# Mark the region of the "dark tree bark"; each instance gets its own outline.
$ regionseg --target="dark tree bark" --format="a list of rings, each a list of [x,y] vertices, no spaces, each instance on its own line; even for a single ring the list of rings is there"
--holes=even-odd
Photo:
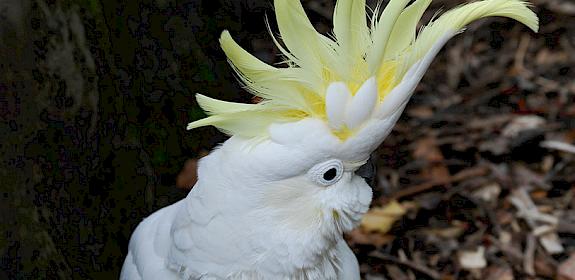
[[[148,214],[185,196],[185,192],[174,187],[176,176],[186,159],[196,156],[202,150],[224,140],[224,136],[209,127],[187,133],[185,127],[187,123],[203,116],[194,99],[194,93],[199,92],[227,100],[249,101],[249,97],[237,84],[217,43],[221,31],[228,28],[243,46],[251,50],[251,39],[266,36],[263,23],[265,10],[270,12],[271,4],[266,1],[199,0],[181,1],[160,0],[118,1],[74,0],[6,0],[0,3],[0,143],[1,167],[0,225],[3,236],[0,240],[0,278],[67,279],[117,279],[126,251],[129,238],[136,225]],[[275,58],[263,55],[262,59],[270,61]]]

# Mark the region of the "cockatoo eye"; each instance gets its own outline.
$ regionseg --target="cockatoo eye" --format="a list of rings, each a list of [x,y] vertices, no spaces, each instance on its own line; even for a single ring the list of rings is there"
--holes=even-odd
[[[334,184],[338,182],[341,178],[344,170],[342,161],[336,159],[332,159],[318,164],[311,168],[308,172],[310,179],[320,185],[325,186],[329,186]]]

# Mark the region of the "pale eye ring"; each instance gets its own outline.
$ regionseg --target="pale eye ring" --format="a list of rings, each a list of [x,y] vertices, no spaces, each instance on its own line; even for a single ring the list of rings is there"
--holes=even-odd
[[[343,164],[340,160],[332,159],[327,161],[320,163],[311,168],[308,172],[311,180],[323,186],[329,186],[334,184],[338,182],[341,178],[343,174],[344,169]]]

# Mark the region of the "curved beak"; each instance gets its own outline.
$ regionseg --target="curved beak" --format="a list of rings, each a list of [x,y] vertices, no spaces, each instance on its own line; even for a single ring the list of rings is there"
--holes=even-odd
[[[373,159],[373,155],[371,155],[368,161],[357,170],[355,172],[356,175],[361,177],[365,179],[369,186],[373,188],[376,186],[376,179],[377,169]]]

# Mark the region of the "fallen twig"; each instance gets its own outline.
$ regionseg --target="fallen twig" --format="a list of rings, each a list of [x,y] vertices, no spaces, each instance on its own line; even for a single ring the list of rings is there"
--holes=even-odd
[[[480,166],[467,169],[445,179],[439,180],[434,180],[430,181],[417,185],[408,187],[404,189],[398,191],[385,199],[390,200],[395,200],[406,197],[411,196],[426,191],[435,187],[462,181],[466,179],[480,176],[484,176],[488,174],[489,170],[486,166]]]
[[[551,140],[547,140],[549,141],[545,141],[541,142],[540,146],[544,148],[557,150],[568,153],[575,154],[575,145],[563,142]]]
[[[441,275],[437,272],[427,267],[413,262],[407,259],[405,260],[401,260],[393,256],[383,254],[379,252],[371,252],[369,256],[385,261],[405,266],[411,269],[424,274],[433,279],[441,279]]]
[[[524,270],[528,275],[533,276],[535,275],[534,261],[534,257],[536,246],[536,238],[534,234],[528,234],[527,236],[526,245],[523,262],[523,266]]]

